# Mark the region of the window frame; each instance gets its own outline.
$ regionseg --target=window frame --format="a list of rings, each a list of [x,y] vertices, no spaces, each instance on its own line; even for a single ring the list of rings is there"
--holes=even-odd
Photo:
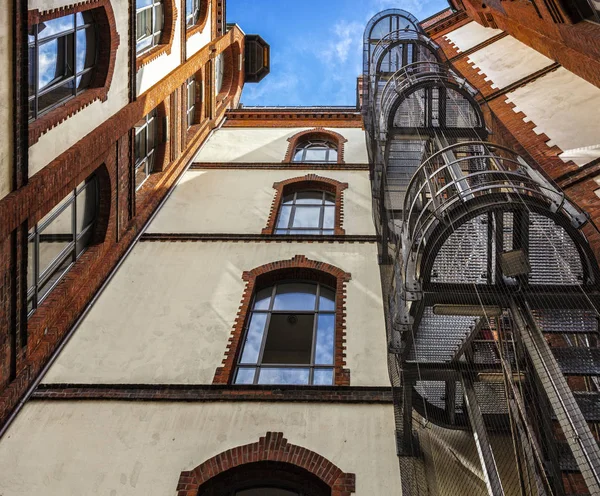
[[[137,147],[134,146],[134,152],[135,159],[133,173],[135,188],[135,192],[139,191],[149,178],[154,171],[156,164],[157,152],[159,144],[158,115],[158,107],[152,110],[141,119],[138,123],[144,121],[143,125],[134,127],[134,144],[137,139],[137,136],[143,132],[145,133],[145,151],[143,156],[137,157]],[[153,148],[149,149],[149,134],[148,130],[152,121],[154,125]],[[143,181],[138,184],[136,179],[138,172],[144,166],[145,177]]]
[[[292,162],[297,163],[338,163],[338,152],[337,145],[330,140],[326,139],[311,139],[309,138],[298,143],[293,151]],[[326,150],[325,156],[325,160],[307,160],[306,158],[307,152],[312,149]],[[298,153],[302,153],[302,157],[298,160],[297,157]],[[331,157],[333,151],[335,151],[335,157]]]
[[[197,24],[200,19],[201,13],[201,4],[203,0],[191,0],[194,6],[192,12],[188,12],[187,7],[188,9],[188,2],[189,1],[185,0],[186,25],[186,29],[191,29]]]
[[[138,8],[136,0],[136,31],[135,35],[136,57],[140,57],[145,55],[153,49],[163,44],[162,39],[165,28],[165,2],[162,0],[151,0],[151,5]],[[150,10],[151,14],[150,18],[151,32],[146,34],[138,39],[138,25],[137,27],[138,15],[145,10]],[[156,8],[160,6],[161,17],[162,17],[159,30],[157,30],[155,21],[156,15]],[[151,43],[141,49],[138,48],[140,41],[151,38]]]
[[[274,235],[335,235],[336,206],[336,194],[323,189],[296,189],[283,197],[280,204],[274,230]],[[298,209],[305,210],[315,210],[318,205],[319,209],[319,218],[318,227],[299,228],[293,226]],[[322,197],[320,203],[297,203],[297,198],[299,193],[320,193]],[[290,207],[290,211],[288,219],[287,227],[280,227],[279,224],[281,220],[284,207]],[[325,215],[327,209],[333,210],[333,224],[329,227],[324,227]],[[292,203],[285,199],[291,196],[293,196]]]
[[[28,95],[29,116],[27,120],[31,123],[70,100],[75,98],[93,86],[99,55],[99,38],[98,27],[94,21],[91,9],[81,11],[75,11],[56,18],[47,20],[49,22],[71,16],[73,17],[72,27],[39,40],[40,26],[44,21],[37,22],[29,27],[32,32],[29,36],[34,38],[28,42],[30,88],[34,92]],[[66,72],[70,63],[72,67],[72,74],[60,78],[56,78],[41,90],[39,86],[39,57],[40,48],[54,41],[59,45],[61,39],[72,37],[72,54],[65,45],[64,49],[63,72]],[[90,67],[85,67],[87,59],[87,39],[86,42],[86,55],[84,59],[84,68],[77,72],[77,35],[81,30],[85,33],[88,28],[94,31],[93,62]],[[64,97],[40,111],[39,106],[39,101],[41,97],[61,87],[67,87],[67,83],[73,83],[70,94]],[[90,72],[89,80],[85,86],[78,88],[77,79]],[[83,19],[83,23],[78,25],[78,16]],[[57,68],[58,66],[58,51],[60,47],[57,47]]]
[[[99,183],[97,175],[94,173],[80,183],[67,195],[47,214],[29,230],[27,239],[29,250],[28,256],[33,262],[32,267],[28,267],[27,293],[28,319],[32,315],[63,278],[73,265],[85,252],[92,242],[99,212]],[[72,239],[68,243],[40,273],[40,237],[45,229],[64,212],[69,208],[71,206],[71,229]],[[77,218],[77,199],[82,192],[93,187],[94,191],[94,214],[92,220],[85,225],[82,229],[78,231]],[[56,276],[58,269],[71,258],[70,262],[61,272],[40,297],[40,288]],[[79,250],[79,242],[87,236],[89,236],[85,245]],[[32,280],[32,285],[29,284],[29,272],[33,269]],[[30,250],[33,243],[33,254]]]
[[[186,121],[188,131],[196,122],[196,105],[198,97],[198,87],[196,77],[196,75],[192,75],[186,82]],[[190,88],[193,93],[193,98],[190,99]]]
[[[237,382],[238,373],[242,370],[254,369],[254,376],[252,385],[290,385],[333,386],[335,382],[335,356],[337,295],[335,289],[320,282],[297,279],[279,280],[273,285],[260,290],[271,289],[271,295],[269,301],[269,308],[265,310],[255,308],[258,291],[253,295],[251,309],[249,310],[241,345],[240,351],[233,377],[233,384],[248,385],[248,383]],[[313,323],[310,362],[297,364],[273,363],[263,363],[265,349],[270,329],[271,322],[273,315],[287,315],[292,313],[298,315],[313,315]],[[274,309],[275,300],[278,288],[290,284],[307,284],[315,286],[315,304],[313,310],[299,310],[286,308],[282,309]],[[332,364],[316,364],[316,357],[318,324],[320,315],[332,315],[334,319],[331,352]],[[261,344],[256,363],[245,363],[241,361],[248,336],[249,328],[255,314],[266,314],[266,319],[262,333]],[[307,383],[279,383],[275,384],[260,382],[261,369],[308,369],[309,374]],[[333,293],[333,310],[320,310],[320,298],[322,287]],[[314,375],[316,370],[324,370],[331,371],[331,384],[315,383]]]

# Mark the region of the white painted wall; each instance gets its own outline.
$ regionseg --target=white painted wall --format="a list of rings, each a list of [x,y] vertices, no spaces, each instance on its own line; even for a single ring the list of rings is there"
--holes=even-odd
[[[106,102],[96,101],[64,121],[41,136],[38,142],[29,149],[29,175],[31,176],[38,172],[50,162],[92,131],[129,103],[128,87],[128,3],[123,1],[118,2],[112,2],[115,18],[117,31],[120,36],[120,43],[117,51],[115,67],[111,84]],[[65,0],[29,0],[29,8],[44,11],[61,6],[72,5],[73,1]]]
[[[13,85],[12,76],[13,72],[12,49],[13,30],[12,29],[12,4],[8,3],[0,9],[0,59],[3,69],[0,73],[0,136],[4,137],[0,141],[0,198],[6,196],[12,190],[13,152],[13,140],[12,136],[13,130],[12,120],[13,116]]]
[[[170,198],[162,208],[149,228],[147,232],[164,233],[236,233],[259,234],[266,227],[275,193],[273,183],[292,178],[313,174],[348,183],[348,188],[343,193],[343,218],[342,227],[346,230],[346,234],[375,234],[374,226],[372,218],[370,181],[367,171],[282,170],[244,170],[224,169],[222,170],[191,170],[186,173]]]
[[[175,29],[170,54],[163,54],[140,68],[136,76],[136,81],[137,95],[139,96],[161,80],[181,64],[181,23],[185,22],[185,18],[182,20],[181,2],[174,2],[177,11],[176,16]]]
[[[11,496],[42,494],[49,496],[74,496],[91,495],[114,496],[157,496],[174,495],[181,471],[193,469],[206,460],[230,448],[256,442],[269,431],[282,432],[289,443],[307,448],[325,457],[345,472],[356,474],[356,496],[400,495],[399,473],[394,441],[393,410],[392,405],[362,405],[283,403],[194,403],[42,402],[38,401],[27,404],[0,444],[0,494]]]
[[[484,27],[476,22],[472,21],[452,31],[444,36],[449,41],[454,44],[458,52],[462,52],[471,48],[501,33],[503,30],[488,28]]]
[[[468,58],[480,72],[486,75],[486,80],[491,82],[493,88],[503,88],[548,66],[552,65],[553,61],[519,41],[511,36],[507,36],[471,54]]]
[[[188,59],[209,43],[210,43],[211,39],[212,11],[212,1],[208,1],[209,7],[207,18],[207,21],[203,30],[200,32],[193,35],[187,40],[186,45],[186,53]]]
[[[195,162],[244,162],[248,163],[257,162],[280,163],[284,160],[289,143],[287,139],[300,132],[312,128],[222,128],[212,136],[210,140],[206,143],[195,158]],[[344,145],[344,159],[346,163],[368,163],[368,159],[365,138],[365,132],[359,128],[327,128],[340,134],[348,140]]]
[[[515,112],[521,111],[527,116],[526,120],[536,124],[535,130],[538,134],[545,133],[549,138],[548,146],[558,145],[564,152],[559,156],[564,160],[572,160],[577,164],[582,166],[600,156],[600,89],[562,67],[508,94],[506,99],[516,105]]]
[[[94,306],[45,378],[46,383],[166,383],[197,384],[212,383],[215,371],[221,364],[241,300],[245,284],[241,277],[243,272],[274,261],[290,259],[296,255],[304,255],[311,259],[329,263],[351,273],[353,278],[347,285],[346,313],[347,365],[351,372],[351,386],[389,385],[386,357],[386,342],[376,244],[309,243],[143,242],[138,244]]]

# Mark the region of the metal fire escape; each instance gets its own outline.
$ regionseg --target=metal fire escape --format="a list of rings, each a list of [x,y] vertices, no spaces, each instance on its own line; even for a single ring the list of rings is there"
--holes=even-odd
[[[448,64],[437,45],[428,38],[413,15],[401,10],[388,10],[374,16],[364,34],[363,113],[368,136],[375,221],[378,233],[383,282],[387,300],[386,313],[390,376],[394,387],[398,450],[404,494],[453,494],[449,487],[460,487],[460,474],[443,474],[438,461],[460,459],[459,449],[454,449],[451,440],[418,477],[415,463],[426,463],[424,444],[434,430],[440,436],[462,432],[475,446],[479,465],[475,471],[482,494],[557,495],[584,494],[600,495],[600,450],[598,446],[600,414],[599,268],[581,228],[589,221],[586,215],[562,193],[528,157],[521,156],[505,144],[489,110],[481,107],[477,91]]]

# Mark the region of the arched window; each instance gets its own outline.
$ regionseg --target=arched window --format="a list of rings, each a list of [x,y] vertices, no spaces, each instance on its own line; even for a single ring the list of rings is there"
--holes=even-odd
[[[333,143],[327,140],[315,139],[309,139],[300,143],[299,143],[294,152],[293,162],[306,162],[323,163],[327,162],[338,163],[338,155],[337,146]]]
[[[154,109],[138,122],[135,127],[135,184],[136,190],[139,190],[143,184],[149,177],[153,171],[156,158],[156,150],[158,143],[157,109]]]
[[[201,0],[186,0],[186,25],[188,28],[194,26],[198,21],[200,17],[200,6]]]
[[[164,23],[163,3],[162,0],[136,0],[136,51],[138,55],[145,53],[154,47],[160,44]]]
[[[97,31],[91,11],[84,11],[45,21],[30,26],[29,33],[29,119],[33,120],[79,94],[89,87],[93,80],[97,61]]]
[[[217,97],[223,88],[224,77],[225,65],[225,53],[220,53],[215,59],[214,65],[215,69],[215,94]]]
[[[285,196],[280,207],[276,225],[275,234],[300,235],[300,234],[333,235],[335,226],[335,195],[329,192],[316,190],[310,191],[304,190],[291,193]]]
[[[258,290],[254,297],[243,344],[234,381],[235,384],[295,384],[332,385],[334,376],[335,310],[335,292],[332,288],[320,283],[296,281],[289,281]]]
[[[197,84],[196,77],[195,75],[187,79],[186,88],[187,88],[186,95],[187,99],[186,112],[186,118],[188,130],[194,123],[195,125],[196,115]]]
[[[28,289],[27,298],[29,316],[56,285],[91,243],[98,211],[98,186],[96,176],[92,175],[79,185],[35,225],[30,229],[28,239]]]

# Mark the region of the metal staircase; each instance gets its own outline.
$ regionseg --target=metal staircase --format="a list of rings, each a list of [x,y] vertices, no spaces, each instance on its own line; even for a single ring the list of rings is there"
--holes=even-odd
[[[370,157],[373,201],[387,305],[386,312],[390,375],[395,394],[398,445],[404,494],[419,494],[435,474],[419,478],[402,473],[424,460],[421,448],[429,421],[451,432],[471,431],[481,471],[483,493],[548,495],[600,494],[600,339],[598,323],[600,269],[581,229],[588,221],[587,215],[547,178],[536,163],[507,147],[492,127],[489,109],[481,108],[477,91],[451,67],[411,14],[397,9],[378,13],[367,25],[364,42],[363,109]],[[497,459],[509,460],[514,470],[500,470]],[[439,494],[446,494],[442,475],[435,484]]]

